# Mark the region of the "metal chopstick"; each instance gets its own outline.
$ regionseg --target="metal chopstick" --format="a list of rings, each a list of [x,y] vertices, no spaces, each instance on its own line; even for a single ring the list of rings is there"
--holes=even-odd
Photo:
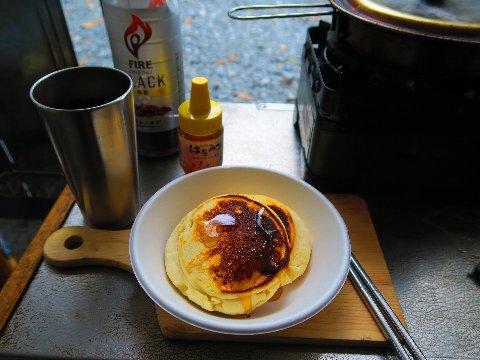
[[[371,294],[368,290],[358,274],[351,266],[349,270],[350,277],[353,281],[353,283],[363,300],[369,308],[377,323],[380,327],[387,338],[391,342],[396,353],[402,360],[411,360],[401,343],[401,341],[390,325],[384,314],[380,309],[378,305],[374,300]]]
[[[426,360],[426,358],[404,327],[373,282],[363,268],[354,255],[352,253],[350,264],[350,275],[355,286],[365,302],[373,312],[379,325],[384,331],[392,343],[397,354],[403,359],[412,359]],[[412,357],[408,356],[401,342],[402,340]]]

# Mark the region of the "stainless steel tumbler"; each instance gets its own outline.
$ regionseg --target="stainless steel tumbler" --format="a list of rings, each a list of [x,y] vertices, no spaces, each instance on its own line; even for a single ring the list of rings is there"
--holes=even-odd
[[[133,86],[131,78],[125,73],[117,69],[102,67],[73,67],[54,72],[38,80],[30,89],[30,96],[37,108],[45,124],[71,190],[87,224],[96,228],[115,229],[124,228],[131,224],[134,220],[139,208],[138,183],[138,165],[136,145],[134,103],[132,91]]]

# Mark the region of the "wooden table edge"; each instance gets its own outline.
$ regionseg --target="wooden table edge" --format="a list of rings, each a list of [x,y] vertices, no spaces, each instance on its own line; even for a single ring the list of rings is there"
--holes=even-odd
[[[40,263],[43,257],[43,247],[48,237],[62,225],[74,203],[74,198],[68,186],[66,186],[57,199],[44,220],[22,256],[16,268],[5,283],[0,292],[0,334],[6,325]]]

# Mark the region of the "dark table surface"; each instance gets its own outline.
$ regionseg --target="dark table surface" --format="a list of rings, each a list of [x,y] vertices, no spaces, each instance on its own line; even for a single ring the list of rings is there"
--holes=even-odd
[[[59,269],[42,262],[12,317],[0,337],[0,357],[39,357],[156,359],[378,359],[395,358],[390,348],[338,347],[334,346],[250,343],[243,338],[241,342],[232,343],[167,339],[161,334],[153,303],[141,289],[133,275],[120,270],[103,267],[91,267],[71,269]],[[376,189],[364,194],[411,334],[429,359],[480,359],[480,287],[472,275],[475,265],[480,262],[480,205],[476,198],[461,191],[439,191],[430,193],[396,188],[388,190]],[[293,126],[293,106],[284,104],[224,104],[225,142],[224,164],[261,166],[304,178],[305,171],[299,139]],[[176,155],[161,159],[140,159],[141,199],[144,203],[153,193],[170,181],[183,175]],[[78,208],[74,206],[64,226],[83,225],[83,220]]]

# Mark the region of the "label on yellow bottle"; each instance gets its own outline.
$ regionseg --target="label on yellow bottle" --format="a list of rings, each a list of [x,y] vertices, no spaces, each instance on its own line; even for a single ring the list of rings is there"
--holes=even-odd
[[[205,168],[222,165],[223,159],[223,134],[222,134],[212,139],[204,140],[190,140],[184,136],[180,135],[179,139],[180,163],[185,172],[188,173]]]

